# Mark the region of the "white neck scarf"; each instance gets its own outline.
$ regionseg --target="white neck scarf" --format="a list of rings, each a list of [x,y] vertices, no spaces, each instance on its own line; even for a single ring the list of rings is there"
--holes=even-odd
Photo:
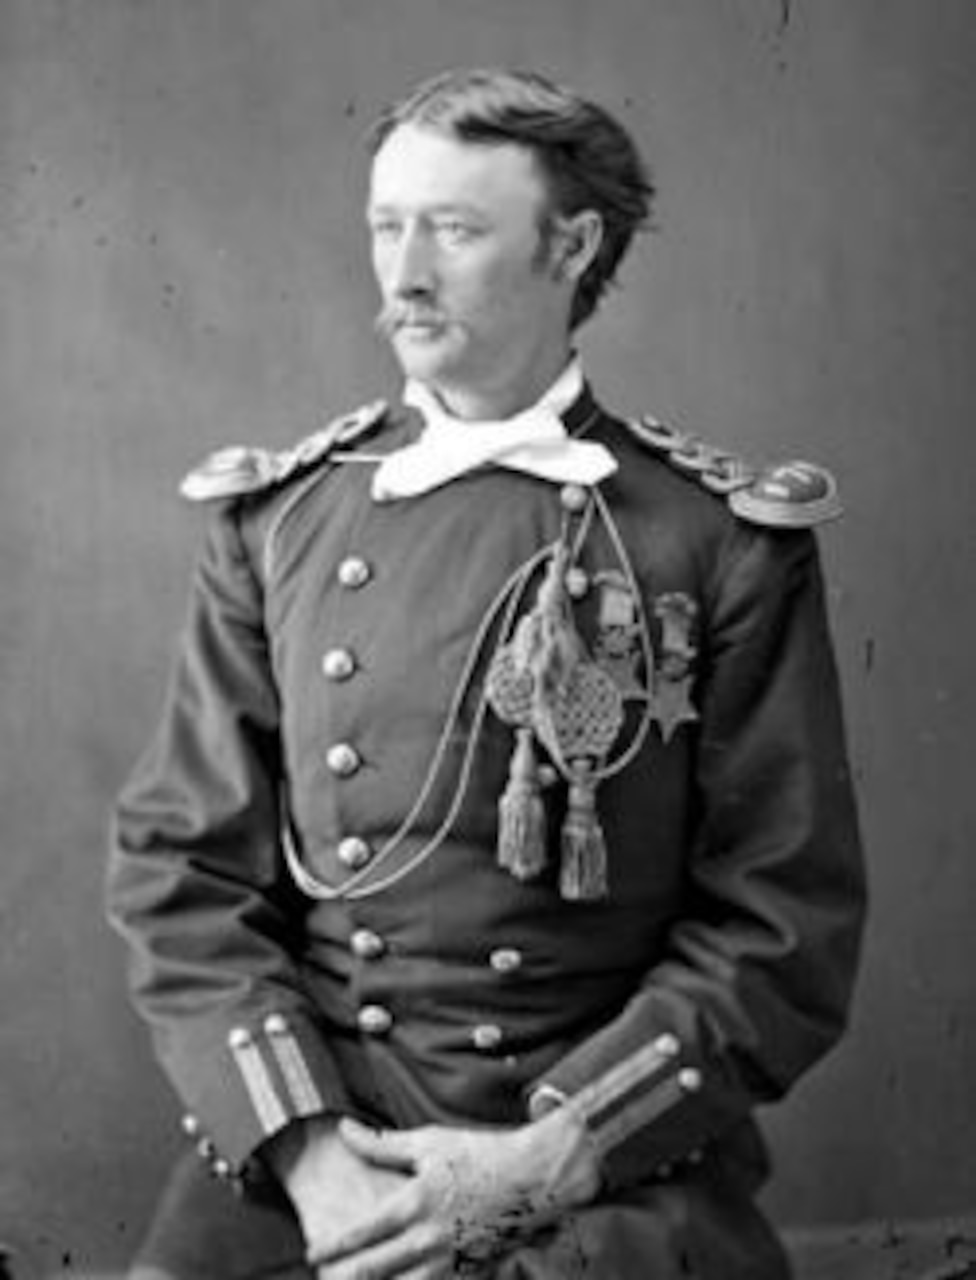
[[[561,416],[578,398],[584,386],[580,362],[575,358],[537,403],[505,420],[461,420],[451,415],[427,386],[414,381],[407,382],[402,400],[420,411],[426,423],[419,440],[386,456],[373,476],[372,493],[375,500],[386,501],[424,494],[481,466],[491,464],[523,472],[561,484],[595,485],[618,469],[612,453],[599,443],[570,439]]]

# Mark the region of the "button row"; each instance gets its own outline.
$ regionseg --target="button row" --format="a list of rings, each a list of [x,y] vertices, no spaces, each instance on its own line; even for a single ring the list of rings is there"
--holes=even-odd
[[[350,937],[350,949],[358,958],[372,960],[383,956],[387,949],[386,941],[373,930],[364,927],[355,930]],[[497,974],[506,975],[518,972],[523,964],[523,955],[517,948],[504,947],[493,950],[489,957],[489,965]],[[339,860],[348,866],[361,866],[368,860],[371,851],[366,843],[357,837],[349,837],[340,843],[338,851]]]
[[[378,1038],[386,1035],[392,1030],[395,1020],[391,1011],[385,1006],[378,1004],[367,1004],[360,1007],[356,1016],[357,1025],[362,1034]],[[496,1024],[486,1023],[477,1025],[470,1030],[469,1037],[474,1048],[480,1052],[491,1053],[499,1049],[504,1041],[504,1031]]]
[[[203,1133],[202,1127],[197,1117],[191,1113],[182,1116],[181,1125],[185,1134],[195,1142],[196,1154],[208,1165],[212,1175],[221,1180],[229,1180],[235,1175],[231,1163],[218,1154],[217,1146],[211,1138]]]
[[[350,778],[361,768],[362,761],[358,752],[350,743],[340,742],[329,746],[325,757],[326,767],[335,777]],[[334,682],[345,682],[355,674],[358,664],[354,653],[346,647],[337,647],[327,651],[322,657],[322,671],[327,679]],[[337,570],[337,578],[342,586],[351,590],[358,590],[370,582],[374,573],[370,564],[360,556],[353,555],[342,559]],[[351,836],[341,840],[337,848],[337,858],[348,870],[358,870],[367,864],[373,852],[368,843],[360,837]]]

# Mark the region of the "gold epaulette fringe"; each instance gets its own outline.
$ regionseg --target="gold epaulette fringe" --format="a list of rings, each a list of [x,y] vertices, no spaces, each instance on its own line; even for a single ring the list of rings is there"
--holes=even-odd
[[[336,446],[353,442],[374,426],[386,412],[387,402],[379,400],[333,420],[289,449],[280,451],[244,446],[233,446],[218,450],[185,477],[180,486],[180,493],[190,501],[210,501],[254,493],[282,482],[298,472],[327,458]]]
[[[759,468],[739,456],[706,443],[698,438],[646,416],[627,421],[627,426],[638,441],[655,452],[671,465],[696,480],[704,487],[724,498],[733,513],[743,520],[762,526],[793,529],[812,527],[839,516],[842,510],[836,480],[828,470],[810,462],[792,461]]]

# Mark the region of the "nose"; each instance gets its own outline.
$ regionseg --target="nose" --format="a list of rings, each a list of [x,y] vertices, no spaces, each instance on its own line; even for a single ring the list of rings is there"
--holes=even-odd
[[[390,254],[388,265],[388,284],[391,292],[395,297],[404,298],[432,295],[436,284],[436,271],[431,240],[418,225],[406,226]]]

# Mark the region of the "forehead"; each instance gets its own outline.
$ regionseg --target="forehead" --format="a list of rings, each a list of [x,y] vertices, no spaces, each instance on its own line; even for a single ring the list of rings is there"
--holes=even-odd
[[[487,213],[524,212],[534,215],[545,195],[544,184],[531,151],[514,143],[471,143],[432,129],[408,123],[399,126],[387,137],[373,161],[369,198],[371,207],[392,205],[398,208],[420,208],[444,205],[464,205],[482,209]]]

